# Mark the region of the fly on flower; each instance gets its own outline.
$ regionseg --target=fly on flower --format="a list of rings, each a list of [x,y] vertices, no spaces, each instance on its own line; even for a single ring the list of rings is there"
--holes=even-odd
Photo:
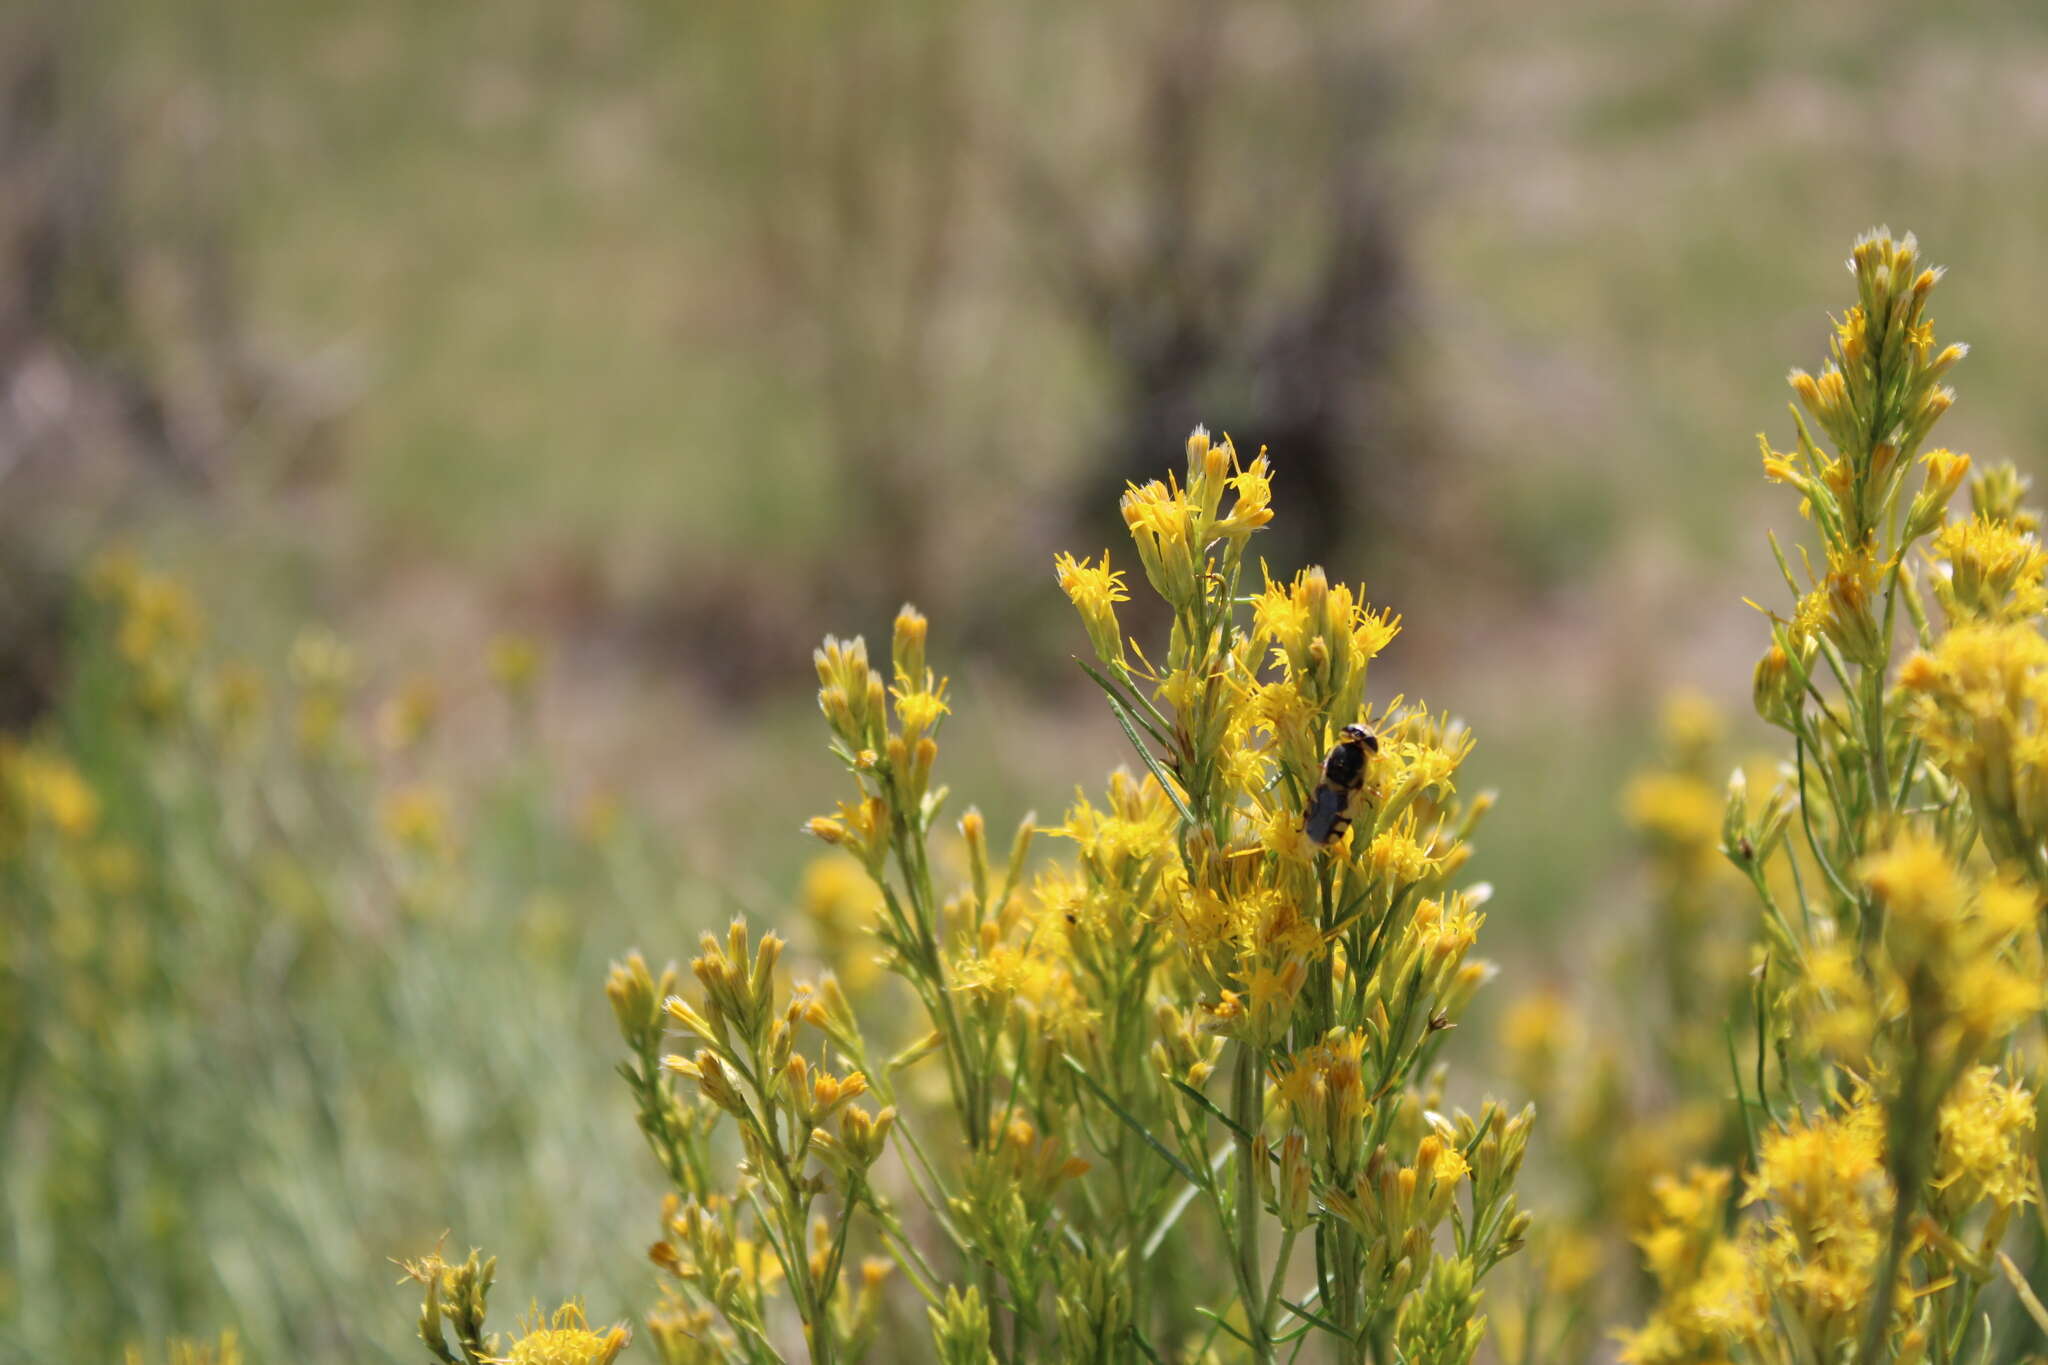
[[[1350,825],[1353,799],[1363,786],[1371,758],[1380,752],[1377,737],[1365,726],[1350,723],[1343,728],[1340,740],[1324,758],[1322,780],[1312,795],[1305,814],[1305,832],[1310,842],[1326,845],[1340,837]]]

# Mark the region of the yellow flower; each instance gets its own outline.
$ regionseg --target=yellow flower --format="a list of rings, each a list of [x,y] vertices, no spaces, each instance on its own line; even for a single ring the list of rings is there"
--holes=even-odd
[[[1109,551],[1104,550],[1099,565],[1063,552],[1056,557],[1055,567],[1058,584],[1076,607],[1098,658],[1106,663],[1121,662],[1124,657],[1122,637],[1115,613],[1115,603],[1130,600],[1122,572],[1111,571]]]
[[[1919,1045],[1926,1047],[1948,1039],[1949,1030],[1960,1029],[1959,1045],[1980,1049],[2005,1037],[2040,1007],[2042,995],[2038,972],[2011,959],[2008,949],[2035,920],[2038,898],[2017,883],[1999,879],[1980,883],[1961,874],[1938,843],[1910,831],[1863,864],[1860,875],[1886,911],[1885,953],[1891,967],[1905,984],[1917,1023]]]
[[[1670,850],[1692,856],[1717,855],[1724,817],[1724,793],[1714,785],[1688,773],[1662,771],[1641,773],[1630,781],[1624,796],[1624,811],[1630,824]]]
[[[1540,1097],[1549,1093],[1556,1082],[1559,1066],[1566,1057],[1576,1056],[1582,1029],[1572,1005],[1562,992],[1544,988],[1517,998],[1503,1012],[1497,1034],[1508,1074]]]
[[[66,839],[84,838],[97,826],[102,807],[97,793],[67,758],[57,754],[30,749],[18,751],[7,765],[21,799],[29,812],[45,821]]]
[[[1988,1066],[1971,1067],[1940,1109],[1933,1185],[1951,1209],[1966,1210],[1985,1198],[2001,1209],[2036,1199],[2030,1154],[2036,1117],[2034,1096],[2020,1083],[2001,1084],[1996,1068]]]
[[[539,675],[542,663],[542,651],[538,643],[529,636],[502,633],[491,640],[488,652],[488,667],[492,679],[508,696],[522,700],[530,695]]]
[[[2048,606],[2048,555],[2037,539],[2008,520],[1981,516],[1949,524],[1936,538],[1929,550],[1949,571],[1935,578],[1934,586],[1952,624],[1972,620],[2022,620],[2039,616]]]
[[[1900,668],[1900,686],[1910,697],[1909,726],[1939,768],[1968,791],[1986,843],[2002,861],[2028,861],[2048,827],[2048,780],[2044,780],[2042,759],[2048,756],[2048,728],[2043,725],[2044,704],[2048,704],[2048,643],[2031,624],[1986,622],[1960,625],[1950,630],[1932,651],[1916,653]]]
[[[536,1321],[525,1327],[506,1357],[497,1358],[496,1365],[611,1365],[631,1338],[624,1326],[614,1326],[602,1335],[591,1330],[580,1305],[572,1302],[561,1306],[547,1325]]]
[[[1365,853],[1364,863],[1374,874],[1398,888],[1428,880],[1440,869],[1430,847],[1415,837],[1415,821],[1410,817],[1383,831],[1372,840]]]
[[[388,837],[401,848],[424,857],[444,859],[452,853],[453,847],[448,810],[444,796],[435,788],[422,784],[412,784],[398,789],[386,796],[381,813],[383,826]]]
[[[1121,510],[1149,582],[1162,599],[1179,610],[1188,607],[1201,596],[1196,539],[1197,510],[1175,482],[1153,481],[1143,485],[1131,485],[1122,498]]]
[[[1867,1307],[1894,1197],[1884,1166],[1884,1110],[1866,1099],[1843,1114],[1794,1121],[1762,1137],[1756,1170],[1749,1178],[1743,1202],[1767,1206],[1766,1220],[1753,1229],[1754,1254],[1773,1295],[1798,1318],[1826,1355],[1853,1338]]]
[[[131,666],[163,665],[174,668],[180,665],[197,641],[202,627],[198,610],[186,589],[169,578],[142,572],[129,580],[125,592],[124,612],[116,633],[117,648]]]
[[[1323,569],[1310,566],[1286,584],[1269,579],[1261,593],[1253,599],[1252,641],[1262,650],[1270,650],[1273,665],[1297,685],[1316,709],[1344,721],[1358,714],[1369,662],[1399,633],[1400,619],[1388,612],[1370,610],[1348,585],[1330,583]]]
[[[817,930],[820,942],[846,986],[858,993],[875,984],[883,970],[870,932],[885,910],[882,894],[855,858],[829,852],[812,859],[803,870],[797,901]]]

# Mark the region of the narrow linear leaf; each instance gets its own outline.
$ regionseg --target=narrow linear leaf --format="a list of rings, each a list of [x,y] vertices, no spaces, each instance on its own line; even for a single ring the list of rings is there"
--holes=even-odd
[[[1139,736],[1134,722],[1135,716],[1121,699],[1111,695],[1108,699],[1114,715],[1135,750],[1148,769],[1159,782],[1187,826],[1193,826],[1199,823],[1182,795],[1177,781]]]
[[[1307,1322],[1311,1323],[1341,1338],[1349,1340],[1351,1336],[1345,1329],[1305,1307],[1281,1296],[1278,1301],[1289,1310]]]
[[[1248,1347],[1254,1347],[1250,1338],[1226,1321],[1220,1314],[1205,1306],[1199,1306],[1195,1311],[1211,1320],[1224,1331]]]
[[[2010,1256],[2001,1250],[1997,1255],[1999,1267],[2027,1312],[2044,1333],[2048,1333],[2048,1312]]]
[[[1063,1059],[1088,1089],[1092,1092],[1136,1134],[1151,1147],[1185,1180],[1193,1184],[1200,1184],[1198,1178],[1182,1159],[1160,1142],[1152,1132],[1132,1116],[1090,1075],[1082,1064],[1069,1054],[1062,1053]]]
[[[1163,1365],[1161,1358],[1135,1325],[1131,1325],[1126,1328],[1126,1333],[1133,1342],[1154,1365]]]
[[[1109,699],[1131,709],[1134,719],[1161,745],[1170,747],[1171,741],[1169,734],[1162,730],[1131,705],[1130,698],[1135,696],[1161,725],[1170,724],[1155,706],[1132,688],[1127,698],[1125,689],[1084,660],[1075,655],[1075,661],[1105,693]]]
[[[1176,1077],[1168,1077],[1171,1083],[1178,1089],[1192,1099],[1213,1117],[1222,1123],[1247,1143],[1254,1141],[1254,1136],[1223,1111],[1201,1091]]]

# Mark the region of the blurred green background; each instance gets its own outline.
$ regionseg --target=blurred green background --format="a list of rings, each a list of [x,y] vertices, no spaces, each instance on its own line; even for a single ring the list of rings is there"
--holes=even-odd
[[[1972,343],[1947,442],[2029,467],[2047,429],[2038,226],[2048,215],[2048,19],[2035,4],[1491,3],[636,4],[19,0],[0,16],[0,711],[16,735],[64,736],[98,783],[145,792],[133,830],[216,825],[208,875],[168,866],[151,932],[166,954],[125,997],[147,1059],[92,1036],[61,1058],[29,996],[12,1000],[0,1358],[43,1359],[67,1330],[100,1345],[239,1322],[259,1359],[409,1359],[383,1258],[417,1252],[443,1228],[503,1253],[512,1300],[583,1290],[606,1319],[640,1303],[654,1184],[612,1076],[601,964],[635,943],[662,958],[735,910],[781,919],[811,849],[796,828],[837,794],[813,711],[808,651],[825,632],[881,634],[905,597],[932,615],[934,659],[956,679],[945,765],[999,828],[1124,760],[1120,739],[1066,661],[1080,639],[1049,573],[1052,552],[1116,545],[1115,491],[1171,467],[1196,421],[1272,450],[1278,522],[1264,550],[1279,571],[1313,555],[1407,621],[1373,686],[1457,710],[1481,738],[1470,772],[1503,792],[1475,869],[1496,884],[1491,949],[1527,977],[1562,977],[1636,898],[1616,801],[1665,691],[1684,683],[1741,710],[1774,576],[1762,533],[1786,508],[1757,475],[1754,432],[1785,439],[1783,372],[1819,361],[1852,236],[1877,222],[1912,231],[1955,273],[1935,310],[1942,335]],[[298,867],[351,866],[344,832],[313,823],[244,835],[207,805],[207,750],[155,734],[113,754],[77,585],[96,553],[116,544],[191,587],[212,652],[285,676],[289,644],[309,621],[335,629],[359,659],[364,714],[415,676],[454,679],[430,771],[464,797],[464,873],[440,918],[383,914],[391,887],[334,892],[266,987],[247,977],[276,888],[214,885],[259,847]],[[98,1193],[51,1189],[64,1078],[99,1093]],[[500,716],[479,660],[504,630],[542,640],[549,663],[529,712]],[[575,826],[601,792],[636,810],[628,851],[590,855]],[[22,963],[61,915],[13,888],[0,929]],[[355,769],[335,798],[371,810],[390,773]]]

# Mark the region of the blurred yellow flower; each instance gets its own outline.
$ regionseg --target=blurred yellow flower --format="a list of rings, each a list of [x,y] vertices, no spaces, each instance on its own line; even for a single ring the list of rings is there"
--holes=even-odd
[[[444,859],[453,853],[453,840],[446,798],[438,788],[416,782],[399,788],[386,795],[380,810],[381,823],[388,837],[403,850],[429,858]]]
[[[61,835],[72,839],[83,838],[95,828],[101,815],[101,798],[78,770],[64,755],[38,749],[17,749],[4,765],[22,802],[30,814],[45,821]]]
[[[1995,1067],[1972,1067],[1940,1109],[1933,1185],[1956,1211],[1966,1210],[1985,1198],[2001,1209],[2037,1199],[2032,1157],[2036,1112],[2034,1096],[2020,1083],[2003,1084]]]

